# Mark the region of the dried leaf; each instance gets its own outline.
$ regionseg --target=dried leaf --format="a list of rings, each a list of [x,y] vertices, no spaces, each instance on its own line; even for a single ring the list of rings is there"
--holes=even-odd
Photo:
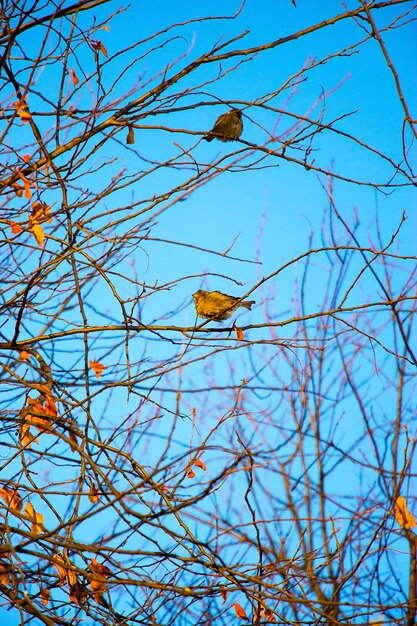
[[[191,479],[195,477],[195,473],[190,466],[189,468],[188,466],[187,471],[187,477]]]
[[[89,492],[89,496],[88,496],[91,503],[96,504],[100,501],[98,490],[94,482],[91,482],[90,485]]]
[[[227,599],[228,592],[226,591],[220,591],[221,597],[222,595],[223,600],[222,604],[226,604],[225,603]]]
[[[241,606],[240,604],[236,603],[234,603],[233,606],[235,610],[237,617],[249,621],[249,619],[245,611]]]
[[[24,186],[24,195],[27,199],[31,199],[32,197],[32,193],[30,187],[30,183],[28,179],[22,174],[19,168],[16,168],[16,172],[22,181]]]
[[[25,123],[32,119],[26,100],[26,98],[22,98],[21,100],[17,101],[14,102],[14,106],[16,110],[19,117],[23,123]]]
[[[47,606],[50,596],[50,589],[48,588],[41,587],[40,590],[41,601],[43,606]]]
[[[244,340],[244,334],[242,330],[234,324],[233,327],[234,330],[236,334],[238,340],[240,341]]]
[[[36,511],[29,500],[25,508],[25,512],[27,516],[32,523],[32,529],[31,529],[34,534],[40,534],[43,530],[44,516]]]
[[[77,450],[78,442],[76,437],[74,433],[72,432],[71,431],[69,435],[70,443],[70,447],[73,452],[74,452]]]
[[[0,488],[0,496],[6,503],[10,508],[16,510],[20,512],[23,506],[23,502],[21,497],[16,489],[10,489],[6,487],[2,487],[4,488]]]
[[[31,159],[31,156],[28,154],[24,154],[22,158],[25,163],[29,163]]]
[[[16,181],[15,183],[14,181],[13,186],[15,193],[18,197],[22,197],[23,193],[23,189]]]
[[[0,581],[2,584],[7,586],[11,581],[11,577],[9,571],[9,565],[2,561],[0,561]]]
[[[126,144],[133,144],[135,143],[134,130],[132,126],[130,126],[128,132],[126,142]]]
[[[399,524],[401,526],[405,529],[416,528],[416,519],[408,509],[406,503],[405,499],[401,496],[399,496],[396,501],[394,512],[395,518]]]
[[[74,87],[76,87],[79,82],[79,80],[74,70],[75,69],[70,68],[70,76]]]
[[[30,229],[33,234],[34,234],[36,241],[40,246],[43,244],[45,236],[42,227],[38,224],[34,224]]]
[[[194,465],[200,468],[204,471],[206,471],[206,465],[199,459],[197,459],[194,463]]]
[[[101,41],[99,40],[92,40],[91,43],[92,46],[96,53],[97,52],[102,52],[107,58],[108,54],[108,53],[105,47]]]
[[[11,220],[9,222],[10,227],[11,225],[12,233],[15,234],[19,234],[24,231],[23,230],[21,226],[17,223]]]
[[[91,368],[94,372],[97,379],[100,377],[103,372],[103,369],[104,371],[105,367],[102,363],[92,360],[94,361],[90,361],[89,364]]]
[[[97,562],[93,557],[91,560],[92,576],[90,584],[90,587],[93,593],[94,600],[99,604],[101,603],[101,599],[107,588],[106,578],[112,575],[111,570],[105,566]]]
[[[56,560],[52,563],[57,569],[59,573],[59,583],[61,586],[67,582],[70,586],[75,586],[77,583],[77,578],[75,572],[69,569],[65,562],[63,558],[60,554],[56,554],[54,558]]]
[[[265,609],[262,609],[261,614],[260,616],[262,620],[265,620],[269,623],[277,623],[275,616],[271,610],[265,607]]]
[[[33,435],[32,435],[30,431],[30,427],[28,424],[24,423],[21,427],[20,432],[20,436],[21,442],[24,447],[29,448],[32,443],[38,443],[38,439]]]
[[[74,586],[70,586],[70,594],[69,596],[71,600],[79,606],[86,600],[87,596],[87,591],[84,585],[83,585],[77,581]]]
[[[58,415],[58,410],[56,405],[52,397],[47,397],[44,409],[46,414],[55,417]]]
[[[30,226],[33,222],[40,223],[45,222],[52,223],[51,211],[51,207],[44,202],[32,202],[32,209],[31,213],[29,217],[29,222]]]
[[[23,360],[27,360],[30,359],[31,355],[26,351],[21,351],[19,354],[19,358]]]

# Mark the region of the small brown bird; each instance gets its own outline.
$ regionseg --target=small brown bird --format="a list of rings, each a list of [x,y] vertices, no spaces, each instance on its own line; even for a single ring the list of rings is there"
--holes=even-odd
[[[216,291],[208,292],[204,290],[198,290],[193,296],[196,312],[199,317],[210,319],[217,321],[222,321],[227,319],[234,313],[237,308],[242,306],[250,310],[255,301],[249,300],[243,301],[239,298]]]
[[[239,109],[233,109],[228,112],[219,116],[210,132],[204,136],[204,139],[209,142],[216,138],[224,142],[236,140],[241,136],[243,130],[242,113]]]

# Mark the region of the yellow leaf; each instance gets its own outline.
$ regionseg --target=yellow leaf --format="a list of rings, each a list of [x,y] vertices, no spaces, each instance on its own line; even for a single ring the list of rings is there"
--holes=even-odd
[[[416,522],[415,518],[412,514],[407,508],[405,499],[401,496],[399,496],[396,501],[394,512],[395,518],[399,524],[401,526],[405,529],[416,528]]]
[[[25,512],[27,516],[32,523],[32,532],[37,535],[41,533],[43,530],[44,516],[36,511],[29,500],[25,508]]]
[[[42,228],[39,224],[34,224],[31,228],[32,233],[33,233],[38,244],[38,245],[42,246],[44,239],[44,232]]]

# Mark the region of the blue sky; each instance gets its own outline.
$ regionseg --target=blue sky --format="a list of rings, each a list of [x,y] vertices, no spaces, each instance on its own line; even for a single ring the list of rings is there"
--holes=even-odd
[[[289,263],[312,248],[330,245],[330,231],[342,246],[351,240],[329,204],[327,170],[356,182],[333,179],[332,192],[336,208],[363,247],[384,248],[400,224],[403,211],[408,215],[391,250],[403,256],[417,254],[416,191],[401,173],[393,179],[398,187],[384,188],[394,174],[392,165],[349,138],[328,130],[315,136],[310,157],[324,174],[288,161],[285,156],[303,159],[305,151],[289,147],[284,157],[279,151],[289,132],[295,134],[294,115],[307,116],[345,132],[400,163],[402,156],[402,123],[404,115],[391,74],[375,39],[359,44],[366,36],[362,23],[346,20],[247,59],[216,82],[219,71],[232,68],[241,58],[201,67],[169,90],[163,106],[150,102],[143,119],[134,119],[136,144],[127,147],[125,126],[75,173],[85,172],[81,181],[67,180],[70,203],[103,189],[122,170],[132,178],[172,156],[176,167],[162,167],[103,199],[73,211],[73,222],[82,221],[79,239],[93,262],[114,245],[119,245],[117,261],[109,261],[108,269],[121,298],[133,299],[143,283],[148,291],[139,302],[143,323],[191,326],[196,322],[191,294],[201,287],[242,295],[287,263],[288,267],[250,294],[258,305],[237,315],[238,325],[264,325],[244,331],[251,347],[221,332],[184,350],[188,340],[179,331],[162,335],[134,333],[129,340],[134,382],[133,393],[112,384],[127,379],[123,331],[89,336],[90,355],[107,366],[101,380],[91,379],[92,415],[111,444],[135,455],[149,468],[165,448],[167,434],[173,432],[172,446],[157,479],[177,482],[168,462],[179,472],[191,446],[203,445],[212,427],[205,455],[209,473],[196,484],[180,484],[177,492],[184,496],[199,490],[238,449],[235,432],[243,432],[260,457],[275,449],[260,478],[275,496],[278,463],[287,458],[294,476],[300,469],[300,461],[290,453],[295,426],[291,413],[291,389],[299,390],[299,424],[306,434],[306,450],[313,454],[309,415],[300,393],[307,380],[312,413],[316,397],[323,396],[323,429],[330,440],[343,447],[359,462],[368,457],[373,468],[378,464],[371,441],[367,440],[361,412],[340,372],[340,358],[330,330],[329,364],[319,390],[311,373],[320,355],[312,350],[282,348],[276,338],[303,340],[302,327],[294,324],[271,330],[266,321],[282,322],[302,313],[313,314],[333,306],[329,284],[338,286],[337,303],[366,265],[357,252],[342,264],[336,253],[312,255],[303,293],[305,260]],[[128,51],[129,47],[174,23],[238,11],[239,2],[214,0],[205,14],[199,3],[175,2],[134,3],[98,33],[110,56],[125,47],[126,52],[110,62],[100,55],[104,101],[110,103],[140,82],[133,99],[161,81],[164,67],[169,77],[221,41],[249,33],[226,50],[242,49],[273,42],[345,10],[341,3],[298,0],[296,9],[289,1],[248,0],[236,20],[197,21],[170,31],[171,42],[159,49],[167,35]],[[386,371],[396,375],[396,360],[374,343],[355,363],[355,351],[363,337],[355,336],[343,348],[379,437],[383,440],[386,415],[394,415],[398,396]],[[382,34],[414,119],[417,115],[416,86],[417,36],[415,22]],[[340,462],[333,449],[325,463],[336,462],[328,492],[341,498],[334,506],[344,530],[351,497],[368,493],[381,506],[376,471],[360,478],[356,463]],[[63,393],[69,390],[78,399],[85,396],[83,367],[82,337],[43,344]],[[107,283],[99,278],[85,284],[88,323],[103,324],[103,314],[121,325],[121,310]],[[199,134],[209,130],[217,117],[233,105],[243,110],[243,143],[204,142]],[[151,210],[153,196],[166,192],[216,161],[228,170],[169,206],[164,201]],[[65,220],[59,211],[60,196],[55,189],[43,195],[57,213],[49,232],[59,240],[49,240],[42,257],[37,245],[17,272],[52,257],[65,233]],[[34,323],[25,325],[22,335],[30,336],[45,324],[44,307],[55,306],[55,290],[69,266],[61,262],[48,285],[34,294]],[[372,321],[382,344],[395,351],[397,338],[384,308],[381,313],[345,317],[365,332]],[[369,268],[347,295],[347,307],[386,299]],[[231,523],[237,524],[242,500],[230,501],[230,491],[220,490],[201,506],[209,519],[211,511],[231,512]],[[36,89],[53,103],[60,86],[59,66],[53,64],[36,75]],[[94,78],[75,89],[67,85],[68,103],[87,108],[101,92]],[[81,37],[69,64],[81,79],[94,68],[94,56]],[[412,260],[395,260],[389,288],[393,296],[405,295],[406,277],[416,266]],[[81,534],[110,531],[114,518],[103,511],[101,526],[94,517],[73,532]],[[277,150],[255,167],[259,151],[240,160],[245,141]],[[66,309],[52,330],[83,324],[78,307]],[[276,535],[285,525],[280,501],[264,500],[265,515],[276,517]],[[183,383],[183,396],[153,392],[154,405],[140,404],[151,385],[176,391]],[[402,8],[374,11],[377,24],[382,30]],[[311,60],[328,60],[305,72],[293,87],[279,90]],[[68,467],[57,475],[49,468],[44,481],[71,476],[75,465],[67,449]],[[157,380],[164,357],[177,358],[185,367],[168,371]],[[324,333],[312,319],[306,330],[311,342],[320,346]],[[255,389],[243,391],[239,411],[232,413],[241,379],[248,378]],[[28,100],[32,110],[48,110],[48,102],[31,93]],[[54,128],[55,118],[38,116],[45,137]],[[112,1],[96,10],[99,21],[119,7]],[[93,25],[91,13],[78,16],[81,34]],[[27,33],[21,40],[35,51],[40,42]],[[254,102],[276,91],[266,110]],[[14,137],[18,146],[29,127],[19,126]],[[135,240],[128,239],[143,220],[150,220]],[[417,167],[414,148],[407,132],[410,161]],[[295,487],[300,507],[304,506],[302,482]],[[407,417],[413,402],[411,384],[407,389]],[[380,279],[388,281],[382,264],[374,263]],[[240,497],[246,485],[244,476],[235,482]],[[80,253],[79,270],[92,267]],[[113,109],[98,116],[96,124],[110,117]],[[360,182],[381,183],[381,191]],[[88,242],[83,240],[86,231],[97,233]],[[382,461],[390,468],[390,449]],[[236,560],[245,559],[236,547]],[[278,140],[266,144],[273,132]],[[66,154],[56,163],[68,163]],[[349,47],[347,54],[331,57]],[[187,393],[203,387],[200,394]]]

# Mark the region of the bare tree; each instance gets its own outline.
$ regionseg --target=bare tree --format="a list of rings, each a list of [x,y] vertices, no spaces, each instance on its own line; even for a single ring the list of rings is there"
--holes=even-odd
[[[247,31],[220,39],[207,29],[201,54],[187,39],[191,28],[240,24],[247,8],[244,3],[235,14],[203,17],[174,24],[123,48],[109,28],[128,23],[134,13],[105,0],[81,0],[75,3],[7,0],[1,10],[2,173],[1,178],[1,392],[0,611],[16,624],[227,624],[239,620],[259,624],[416,624],[415,506],[415,357],[416,255],[402,246],[409,227],[403,213],[389,233],[370,210],[366,236],[357,211],[341,211],[337,185],[366,188],[385,198],[394,190],[416,186],[411,155],[417,127],[385,37],[414,23],[415,2],[362,2],[269,43],[246,46]],[[202,228],[216,228],[197,207],[202,190],[232,177],[234,185],[257,172],[279,167],[294,168],[306,177],[319,176],[326,207],[301,252],[263,273],[263,232],[261,223],[256,257],[195,242],[175,223],[183,200],[194,207],[188,216]],[[296,97],[308,77],[331,63],[349,60],[371,42],[379,48],[401,111],[402,140],[387,153],[351,131],[352,110],[330,117],[326,102],[338,97],[339,89],[324,91],[301,114]],[[350,41],[321,57],[312,57],[273,90],[260,91],[251,99],[218,95],[265,56],[310,36],[351,24]],[[256,299],[256,311],[223,324],[194,317],[190,288],[197,280],[205,286],[214,280],[232,282],[240,297]],[[207,153],[204,138],[217,117],[232,108],[242,111],[244,133],[235,140]],[[359,162],[330,167],[334,145],[361,155]],[[250,270],[255,278],[248,288],[231,276],[230,264]],[[172,233],[169,239],[157,223],[164,216]],[[362,165],[376,162],[377,174]],[[195,251],[203,261],[194,265]]]

